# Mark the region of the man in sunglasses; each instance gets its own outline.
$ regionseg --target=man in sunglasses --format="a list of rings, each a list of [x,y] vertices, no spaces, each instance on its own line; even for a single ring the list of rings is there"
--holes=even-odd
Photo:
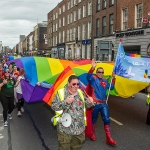
[[[113,77],[111,87],[107,80],[103,78],[104,73],[104,69],[101,67],[97,68],[96,71],[96,75],[93,75],[93,73],[95,69],[97,64],[95,60],[96,59],[92,59],[92,67],[89,71],[87,75],[87,79],[89,83],[86,90],[89,95],[92,96],[95,104],[94,107],[92,114],[92,121],[93,135],[89,138],[94,141],[96,140],[95,131],[95,126],[98,116],[98,115],[100,111],[104,124],[104,128],[106,135],[106,143],[113,146],[116,145],[116,141],[115,141],[111,138],[110,127],[110,121],[109,110],[108,106],[106,102],[106,92],[109,87],[110,87],[111,91],[114,87],[115,81],[115,74],[113,74]]]
[[[58,90],[58,91],[54,98],[52,102],[52,106],[51,106],[53,110],[58,112],[59,111],[63,110],[63,114],[67,113],[68,114],[71,116],[71,123],[69,126],[65,127],[63,123],[63,122],[58,121],[57,125],[58,145],[58,150],[78,150],[82,147],[82,143],[83,143],[85,139],[85,135],[84,132],[86,124],[86,120],[85,107],[91,107],[93,104],[93,98],[91,97],[85,96],[79,88],[79,80],[77,76],[73,75],[71,75],[68,79],[68,83],[66,87],[65,85],[65,88]]]

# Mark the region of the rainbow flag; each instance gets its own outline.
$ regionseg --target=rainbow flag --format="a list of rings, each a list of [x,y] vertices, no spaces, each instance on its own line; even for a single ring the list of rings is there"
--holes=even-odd
[[[64,70],[58,77],[53,85],[46,94],[43,99],[43,101],[47,103],[49,105],[51,105],[52,101],[54,97],[54,96],[58,90],[64,87],[67,83],[69,76],[74,74],[74,73],[70,67],[68,65],[68,67],[64,69]]]
[[[46,82],[53,85],[63,71],[69,66],[72,69],[68,72],[71,72],[79,77],[80,81],[87,87],[87,83],[86,76],[91,67],[91,60],[86,60],[72,61],[56,59],[52,58],[40,57],[35,57],[29,56],[31,57],[22,57],[8,62],[8,64],[12,62],[16,64],[18,68],[24,68],[26,73],[26,78],[30,81],[29,84],[30,84],[37,89],[35,86],[37,82]],[[120,96],[124,98],[127,98],[145,88],[148,84],[149,83],[138,82],[140,81],[131,80],[120,76],[116,76],[116,78],[115,89],[110,91],[110,94],[116,96]],[[107,77],[111,76],[114,68],[114,62],[109,62],[105,63],[97,63],[97,67],[103,67],[104,69],[104,76]],[[32,96],[27,97],[30,98],[28,102],[33,102],[37,101],[38,97],[35,101],[34,98],[35,96],[30,95]],[[121,66],[118,65],[118,69],[120,68],[122,71]],[[68,82],[66,80],[65,84],[61,84],[64,85]],[[95,74],[97,68],[96,68],[94,72]],[[36,92],[31,92],[31,94],[35,93]],[[44,90],[43,94],[44,96],[44,92],[47,90]],[[53,89],[54,91],[58,89]],[[119,72],[122,73],[122,72],[123,71]],[[42,90],[44,89],[39,89]]]

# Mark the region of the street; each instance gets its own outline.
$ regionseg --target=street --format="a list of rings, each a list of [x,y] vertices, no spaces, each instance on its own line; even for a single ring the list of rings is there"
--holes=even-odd
[[[105,140],[105,135],[103,127],[103,123],[100,114],[96,125],[96,129],[97,141],[91,141],[90,139],[86,139],[85,143],[83,145],[82,150],[113,150],[111,149],[120,150],[149,150],[150,144],[150,126],[145,124],[146,120],[146,116],[148,108],[145,103],[146,95],[142,94],[138,94],[133,98],[123,99],[123,98],[111,96],[109,97],[108,104],[110,109],[111,125],[112,136],[117,142],[117,146],[113,147],[106,145]],[[20,119],[17,116],[17,110],[15,109],[13,113],[13,119],[8,121],[10,125],[8,128],[8,142],[9,150],[57,150],[57,140],[56,129],[52,126],[51,121],[53,114],[52,110],[49,106],[42,102],[40,103],[33,103],[25,104],[25,111]]]

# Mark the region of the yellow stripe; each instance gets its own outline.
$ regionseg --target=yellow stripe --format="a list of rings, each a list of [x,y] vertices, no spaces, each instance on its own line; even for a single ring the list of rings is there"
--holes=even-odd
[[[64,69],[63,65],[60,63],[59,59],[55,59],[49,58],[46,60],[48,60],[49,66],[51,70],[53,76],[54,75],[55,75],[63,71]]]

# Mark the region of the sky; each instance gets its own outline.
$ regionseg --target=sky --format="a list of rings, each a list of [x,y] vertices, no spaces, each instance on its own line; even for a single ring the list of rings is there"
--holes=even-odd
[[[2,46],[8,46],[11,48],[12,48],[17,44],[19,43],[19,35],[23,35],[27,36],[29,33],[33,31],[34,26],[38,25],[36,24],[38,23],[42,23],[43,21],[47,21],[47,15],[52,9],[56,7],[59,2],[61,2],[61,0],[16,0],[0,0],[0,41],[2,41]]]

